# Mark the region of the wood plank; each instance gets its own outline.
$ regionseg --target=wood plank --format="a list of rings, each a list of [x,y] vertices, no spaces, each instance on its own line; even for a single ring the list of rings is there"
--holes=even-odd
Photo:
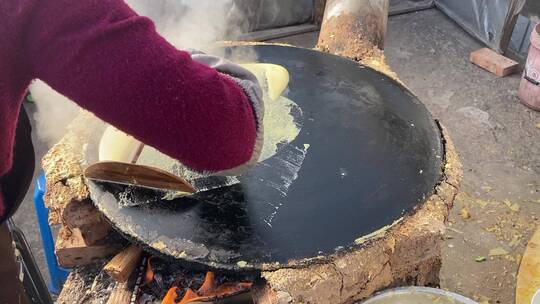
[[[483,48],[470,53],[470,61],[476,65],[498,76],[503,77],[511,74],[517,71],[519,64],[515,61],[497,53],[489,48]]]
[[[523,6],[523,2],[530,2],[528,1],[513,0],[515,1],[509,1],[509,6],[505,21],[501,30],[500,42],[499,44],[502,51],[501,53],[505,53],[508,48],[514,29]]]
[[[119,253],[105,265],[104,270],[110,276],[117,282],[126,282],[133,271],[138,264],[142,254],[142,249],[138,246],[134,245],[130,245]]]
[[[533,296],[537,290],[540,290],[540,228],[538,228],[530,240],[524,254],[518,271],[516,289],[516,304],[531,304]]]

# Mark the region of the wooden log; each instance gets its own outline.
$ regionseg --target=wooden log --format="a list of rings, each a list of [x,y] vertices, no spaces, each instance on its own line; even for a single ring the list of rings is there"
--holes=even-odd
[[[62,182],[58,182],[47,186],[47,191],[44,196],[44,202],[49,211],[49,223],[52,225],[62,223],[63,210],[72,203],[81,205],[83,201],[87,204],[92,204],[87,201],[89,194],[85,184],[83,185],[82,176],[70,178]]]
[[[141,258],[142,250],[139,246],[131,245],[126,248],[117,254],[114,258],[109,261],[104,268],[104,271],[116,281],[119,282],[126,282],[133,271],[138,264]]]
[[[141,255],[139,250],[139,257],[135,260],[140,260],[138,272],[134,266],[130,271],[129,268],[124,268],[124,273],[128,276],[128,280],[125,282],[117,282],[108,300],[107,304],[123,304],[134,303],[139,291],[140,286],[145,270],[147,260],[146,258],[140,259]],[[137,250],[133,250],[132,248],[139,249],[141,248],[131,245],[112,259],[114,260],[121,254],[133,256],[132,252]],[[126,253],[127,250],[131,250],[131,253]],[[106,266],[111,263],[109,262]]]
[[[91,264],[101,259],[109,256],[115,253],[119,250],[119,246],[116,244],[111,244],[104,242],[99,242],[92,245],[87,245],[82,236],[81,231],[77,228],[71,230],[61,226],[55,246],[55,253],[57,257],[59,266],[70,268]]]
[[[112,229],[111,225],[105,220],[101,220],[100,222],[94,223],[87,225],[83,225],[78,228],[80,230],[82,239],[86,245],[93,245],[105,240],[109,233]],[[77,229],[76,227],[72,229]]]
[[[103,266],[103,263],[99,263],[94,265],[76,268],[71,271],[66,281],[63,285],[62,289],[55,302],[58,304],[67,304],[100,303],[105,303],[109,297],[109,292],[106,292],[110,287],[112,283],[110,278],[106,275],[100,272]]]
[[[62,221],[61,214],[65,206],[73,202],[81,202],[89,199],[89,193],[82,174],[83,156],[88,146],[92,144],[89,140],[93,134],[101,132],[104,128],[104,124],[90,113],[82,111],[80,115],[68,126],[66,134],[58,143],[53,146],[43,158],[41,163],[45,173],[47,191],[44,198],[46,205],[50,212],[49,220],[50,224],[60,224]]]
[[[134,270],[129,280],[127,285],[123,283],[119,284],[111,279],[110,277],[102,272],[104,266],[102,263],[73,269],[68,277],[56,302],[60,304],[71,304],[75,303],[79,304],[90,303],[109,303],[122,304],[130,302],[125,302],[127,295],[131,294],[131,299],[132,303],[136,303],[133,296],[140,290],[138,286],[140,285],[146,264],[146,260],[143,258],[138,269]]]
[[[84,226],[88,226],[94,224],[102,224],[103,220],[101,212],[94,206],[90,200],[87,199],[83,201],[73,201],[65,205],[62,211],[62,219],[64,224],[69,228],[79,228]]]
[[[128,304],[130,303],[133,292],[130,288],[130,284],[127,282],[117,282],[109,298],[108,299],[107,304]]]
[[[53,146],[43,158],[41,163],[45,173],[47,186],[48,190],[53,185],[59,182],[64,182],[72,178],[82,178],[82,156],[90,143],[88,139],[92,137],[95,133],[100,133],[105,128],[105,124],[90,113],[82,110],[81,114],[74,119],[67,128],[66,134],[58,143]]]
[[[88,112],[83,112],[68,126],[66,135],[42,158],[42,166],[45,172],[47,187],[47,191],[44,197],[45,204],[49,209],[49,224],[62,224],[59,236],[56,241],[55,248],[59,264],[65,267],[72,267],[90,264],[97,259],[105,257],[118,251],[118,244],[107,244],[105,238],[112,227],[102,219],[101,213],[91,204],[88,190],[84,180],[82,166],[85,152],[88,145],[92,144],[90,139],[92,134],[101,132],[105,125]]]
[[[389,0],[327,0],[317,48],[324,51],[350,58],[354,60],[361,60],[383,50],[387,24]]]
[[[56,205],[49,209],[49,225],[60,224],[64,225],[71,230],[78,228],[86,245],[92,245],[105,238],[111,229],[111,225],[107,221],[103,219],[101,214],[88,198],[80,201],[75,198],[72,189],[61,184],[53,185],[53,191],[47,192],[46,199]],[[65,199],[66,195],[69,198]]]
[[[92,203],[88,198],[81,201],[74,199],[72,199],[62,207],[64,209],[52,209],[61,214],[60,222],[71,230],[78,228],[86,245],[92,245],[104,239],[112,228],[110,224],[103,218],[101,213]],[[51,223],[51,217],[49,217]]]

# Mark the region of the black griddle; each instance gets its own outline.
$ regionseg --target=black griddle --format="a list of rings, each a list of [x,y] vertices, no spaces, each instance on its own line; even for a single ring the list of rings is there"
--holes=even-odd
[[[435,186],[441,178],[444,155],[440,129],[422,103],[402,85],[382,74],[348,59],[307,49],[273,45],[234,46],[226,49],[228,54],[251,47],[257,53],[259,62],[279,64],[287,68],[290,73],[288,97],[299,105],[302,113],[293,113],[301,130],[297,138],[289,144],[282,145],[276,155],[259,164],[246,175],[239,178],[239,184],[171,201],[161,201],[159,193],[141,189],[132,190],[132,199],[149,199],[154,202],[136,207],[120,207],[118,201],[121,195],[125,195],[125,186],[88,182],[93,201],[118,231],[156,253],[196,267],[238,271],[254,271],[277,268],[315,257],[328,256],[353,247],[356,239],[392,224],[426,200],[433,192]]]

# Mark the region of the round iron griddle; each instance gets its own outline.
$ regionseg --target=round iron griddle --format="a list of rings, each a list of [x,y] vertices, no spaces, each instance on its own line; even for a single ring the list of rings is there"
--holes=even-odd
[[[240,184],[197,194],[190,198],[154,202],[137,207],[119,207],[118,199],[125,186],[89,183],[93,201],[119,231],[154,251],[182,261],[215,268],[234,270],[248,270],[267,269],[307,258],[331,254],[352,246],[355,240],[391,224],[429,197],[441,176],[443,149],[439,129],[427,110],[410,92],[389,77],[344,58],[307,49],[270,45],[249,46],[257,53],[259,62],[275,63],[286,67],[290,73],[288,97],[298,103],[302,113],[293,113],[302,128],[297,138],[289,144],[281,146],[276,155],[260,163],[246,175],[240,178]],[[141,197],[159,197],[157,193],[141,193]],[[228,52],[246,47],[227,48]]]

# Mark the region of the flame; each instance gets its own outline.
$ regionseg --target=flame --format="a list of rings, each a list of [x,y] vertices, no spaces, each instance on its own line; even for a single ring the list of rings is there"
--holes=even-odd
[[[153,281],[154,276],[154,272],[151,263],[151,259],[154,257],[150,257],[147,262],[147,266],[143,283],[142,282],[141,286],[144,286]]]
[[[206,302],[218,298],[223,298],[229,296],[248,290],[252,287],[252,283],[248,282],[229,283],[225,283],[215,288],[215,274],[212,272],[207,272],[205,279],[201,287],[196,291],[190,288],[188,288],[180,302],[176,302],[178,294],[178,287],[173,287],[169,289],[161,304],[185,304],[197,302]]]
[[[202,294],[211,292],[214,288],[215,282],[215,274],[212,272],[207,272],[203,283],[201,287],[197,290],[197,292]]]
[[[173,287],[169,289],[162,301],[162,304],[176,304],[175,300],[176,300],[177,297],[178,287]]]

